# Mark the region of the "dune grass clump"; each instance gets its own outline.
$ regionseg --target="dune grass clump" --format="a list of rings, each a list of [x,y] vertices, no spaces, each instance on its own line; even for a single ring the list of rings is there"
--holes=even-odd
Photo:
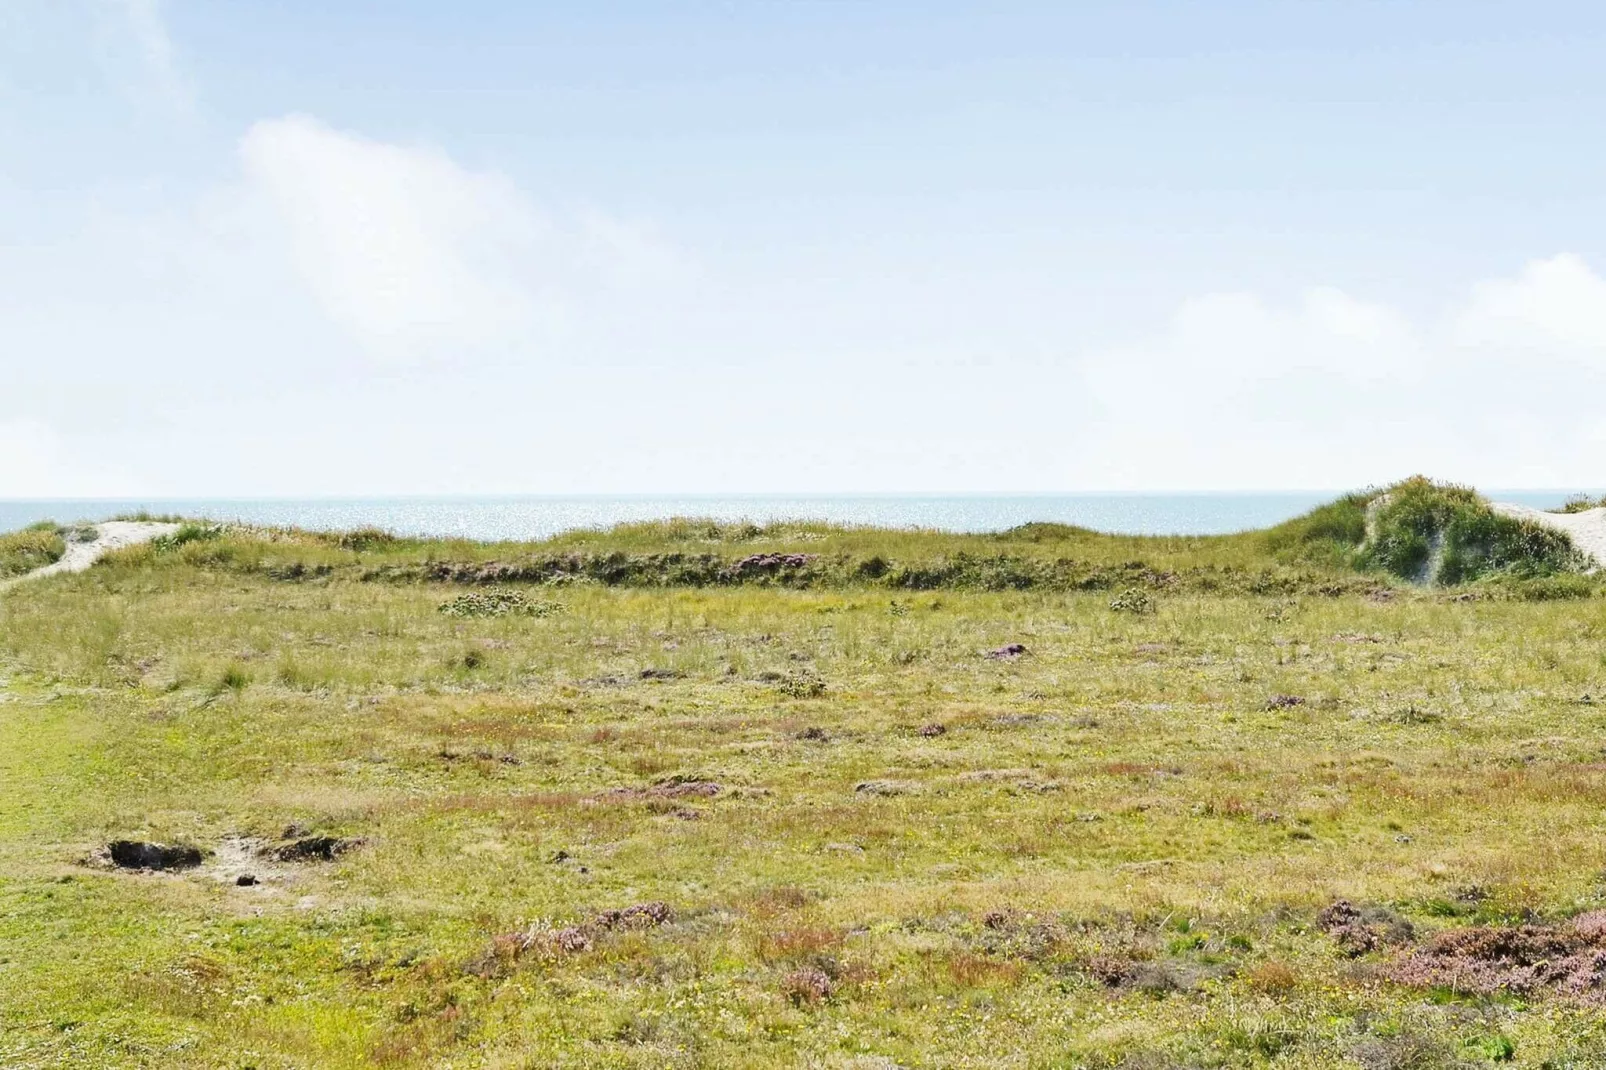
[[[1336,568],[1378,571],[1415,584],[1450,586],[1484,580],[1538,581],[1560,578],[1579,569],[1581,561],[1569,538],[1562,532],[1496,513],[1485,498],[1469,487],[1439,483],[1418,475],[1383,489],[1351,493],[1259,534],[1265,549],[1281,561]],[[1585,593],[1583,586],[1542,587],[1548,597],[1570,597]]]
[[[1536,579],[1577,570],[1581,558],[1565,533],[1495,513],[1486,499],[1469,487],[1436,483],[1419,476],[1394,485],[1372,500],[1367,510],[1368,537],[1355,558],[1362,567],[1377,568],[1403,579],[1422,584],[1453,585],[1489,578]]]
[[[1597,498],[1584,494],[1570,496],[1561,506],[1551,511],[1559,513],[1568,514],[1583,512],[1598,508],[1606,508],[1606,494]]]
[[[1356,492],[1344,496],[1267,530],[1261,537],[1266,548],[1280,559],[1321,563],[1333,567],[1351,566],[1356,551],[1367,541],[1367,507],[1376,496],[1376,492]]]
[[[62,557],[66,549],[64,532],[53,521],[43,521],[20,531],[0,536],[0,579],[18,576],[54,563]]]
[[[222,525],[191,522],[184,522],[179,529],[169,534],[159,536],[150,542],[154,552],[166,552],[176,550],[192,543],[210,542],[219,539],[223,533]]]

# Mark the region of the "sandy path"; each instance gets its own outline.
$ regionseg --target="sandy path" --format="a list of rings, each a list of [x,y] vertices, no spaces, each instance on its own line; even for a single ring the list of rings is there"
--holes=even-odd
[[[110,521],[92,526],[96,534],[94,540],[79,542],[68,540],[65,555],[54,563],[8,581],[0,582],[0,589],[28,580],[65,572],[80,572],[90,568],[102,555],[115,550],[149,541],[160,536],[176,532],[181,525],[174,523],[119,521]]]
[[[1494,502],[1491,507],[1498,513],[1515,518],[1529,521],[1566,532],[1579,550],[1591,557],[1595,568],[1606,566],[1606,507],[1592,509],[1576,513],[1552,513],[1516,504]]]

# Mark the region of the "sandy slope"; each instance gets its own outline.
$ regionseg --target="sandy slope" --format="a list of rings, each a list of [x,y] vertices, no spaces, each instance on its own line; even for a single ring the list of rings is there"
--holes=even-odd
[[[157,537],[177,531],[181,525],[174,523],[119,521],[109,521],[93,526],[96,536],[93,540],[80,542],[68,540],[65,555],[56,562],[5,583],[0,583],[0,589],[11,584],[59,573],[84,571],[103,555],[111,551],[145,542]]]
[[[1515,518],[1531,521],[1566,532],[1579,550],[1593,558],[1595,567],[1606,566],[1606,507],[1568,514],[1547,512],[1516,504],[1495,502],[1491,505],[1496,512]]]

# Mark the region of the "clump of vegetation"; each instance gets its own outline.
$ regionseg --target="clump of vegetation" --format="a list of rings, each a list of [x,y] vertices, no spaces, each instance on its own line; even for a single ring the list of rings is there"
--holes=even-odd
[[[1523,578],[1548,577],[1580,568],[1581,558],[1565,533],[1495,513],[1484,498],[1468,487],[1435,483],[1420,476],[1395,484],[1372,500],[1367,509],[1367,538],[1356,557],[1358,563],[1421,584],[1453,585],[1496,576]]]
[[[1606,494],[1596,499],[1586,494],[1570,496],[1561,506],[1551,511],[1559,513],[1568,514],[1582,512],[1598,508],[1606,508]]]
[[[1365,543],[1367,536],[1367,507],[1378,494],[1374,490],[1349,494],[1269,529],[1261,535],[1265,547],[1280,559],[1321,562],[1333,567],[1351,566],[1355,551]]]
[[[799,672],[781,675],[775,682],[776,689],[782,694],[795,698],[816,698],[825,694],[827,690],[826,683],[811,673]]]
[[[395,545],[399,540],[395,533],[376,527],[368,526],[333,534],[333,541],[339,548],[360,552],[389,547]]]
[[[66,549],[65,532],[53,521],[44,521],[17,532],[0,535],[0,580],[21,575],[54,563],[62,557]]]
[[[151,541],[151,546],[154,552],[170,552],[191,544],[214,541],[222,537],[224,530],[223,525],[192,522],[185,522],[179,529],[171,533],[159,536]]]
[[[1148,591],[1140,587],[1130,587],[1123,590],[1109,600],[1109,606],[1112,610],[1138,614],[1153,612],[1155,606],[1153,597]]]
[[[462,618],[476,618],[514,616],[544,617],[562,612],[566,609],[565,604],[557,601],[530,599],[522,592],[514,590],[494,590],[486,592],[471,592],[456,597],[440,605],[439,612],[448,616]]]

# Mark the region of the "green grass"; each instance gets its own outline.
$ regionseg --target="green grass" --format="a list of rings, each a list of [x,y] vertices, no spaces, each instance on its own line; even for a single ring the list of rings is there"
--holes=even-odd
[[[1585,494],[1571,496],[1555,511],[1561,513],[1574,513],[1586,511],[1593,509],[1606,507],[1606,496],[1595,498]]]
[[[1565,533],[1494,513],[1484,498],[1470,488],[1434,483],[1420,476],[1394,485],[1370,504],[1367,542],[1358,552],[1358,563],[1421,582],[1453,585],[1486,578],[1537,579],[1579,570],[1580,560]]]
[[[53,522],[46,521],[16,532],[0,535],[0,580],[15,577],[53,563],[63,557],[66,547],[63,531]]]
[[[1137,539],[1037,524],[997,536],[679,522],[502,545],[234,530],[126,551],[84,573],[14,587],[0,601],[0,1066],[116,1067],[985,1066],[1056,1067],[1590,1067],[1606,1061],[1606,1025],[1590,1006],[1554,996],[1475,998],[1388,982],[1388,947],[1351,960],[1316,924],[1317,911],[1338,897],[1412,921],[1420,934],[1477,923],[1554,920],[1606,905],[1605,601],[1584,577],[1559,601],[1531,585],[1427,589],[1355,570],[1369,496],[1356,496],[1272,531],[1216,538]],[[121,873],[84,860],[117,837],[196,844],[219,853],[197,871]],[[364,842],[329,862],[277,862],[241,848],[282,844],[288,827]],[[674,909],[666,924],[607,928],[599,913],[659,901]],[[817,555],[805,564],[731,570],[744,558],[785,552]],[[522,597],[458,601],[470,580]],[[1111,607],[1133,589],[1148,597],[1146,612]],[[251,869],[262,883],[236,887],[230,866]],[[1024,656],[985,656],[1015,642]]]

